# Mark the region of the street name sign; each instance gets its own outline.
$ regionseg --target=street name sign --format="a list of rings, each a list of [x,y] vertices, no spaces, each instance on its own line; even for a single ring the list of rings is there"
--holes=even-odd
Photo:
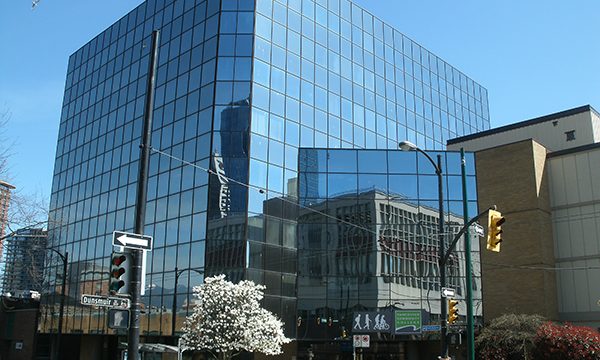
[[[130,300],[126,298],[118,297],[111,297],[92,295],[83,294],[81,297],[81,304],[91,306],[106,307],[120,309],[130,309]]]
[[[455,291],[456,290],[452,288],[442,287],[442,296],[447,298],[450,297],[454,297],[456,293]]]
[[[422,331],[425,332],[437,332],[441,331],[441,325],[437,324],[432,324],[434,325],[423,325],[422,327]]]
[[[152,243],[153,237],[139,234],[129,233],[118,231],[113,231],[113,246],[122,246],[131,249],[152,250]]]

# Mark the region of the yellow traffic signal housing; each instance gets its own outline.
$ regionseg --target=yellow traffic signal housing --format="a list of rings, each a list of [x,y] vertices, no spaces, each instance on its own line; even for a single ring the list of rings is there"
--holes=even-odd
[[[505,218],[501,214],[499,211],[493,210],[489,210],[488,215],[488,224],[487,245],[487,249],[496,252],[500,252],[500,244],[502,241],[502,232],[501,225],[505,222]]]
[[[458,314],[458,300],[453,299],[449,299],[448,302],[448,314],[447,323],[450,325],[455,324],[455,323],[458,319],[459,315]]]

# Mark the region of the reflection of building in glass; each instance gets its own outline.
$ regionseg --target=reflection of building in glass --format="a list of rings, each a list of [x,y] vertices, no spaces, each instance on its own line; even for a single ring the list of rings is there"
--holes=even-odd
[[[221,110],[218,124],[218,131],[213,138],[213,153],[211,166],[212,174],[210,182],[210,194],[215,200],[209,204],[209,212],[220,218],[228,216],[229,212],[240,213],[245,212],[247,192],[246,187],[239,185],[247,183],[248,165],[248,149],[249,143],[248,136],[250,112],[249,100],[245,99],[229,104]]]
[[[50,242],[58,251],[72,255],[73,262],[105,264],[111,252],[111,235],[114,230],[132,231],[139,152],[150,35],[153,28],[161,30],[151,147],[173,157],[154,152],[150,160],[145,233],[154,237],[154,247],[146,265],[146,283],[152,285],[144,299],[146,308],[162,310],[152,316],[143,313],[140,324],[146,343],[156,340],[149,335],[172,336],[171,329],[160,324],[171,319],[167,310],[175,284],[175,269],[199,268],[209,273],[227,272],[235,279],[248,278],[268,286],[264,304],[283,318],[287,335],[293,337],[297,329],[296,268],[296,235],[294,213],[289,211],[295,196],[309,196],[312,204],[335,195],[322,192],[322,181],[299,176],[298,149],[319,147],[384,149],[397,147],[398,141],[409,140],[425,149],[442,149],[449,138],[489,128],[487,91],[448,63],[348,0],[324,1],[172,1],[146,1],[74,53],[69,60],[58,140],[50,208]],[[82,321],[77,328],[90,343],[99,344],[108,339],[89,333],[111,335],[111,331],[93,321]],[[189,298],[191,288],[203,280],[189,270],[179,277],[180,295]],[[65,313],[91,317],[94,311],[71,302]],[[53,315],[42,303],[40,321],[44,330],[52,328]],[[367,188],[340,176],[338,196],[348,188]],[[328,158],[313,158],[314,167],[328,163]],[[396,173],[399,185],[407,174]],[[52,265],[47,274],[57,274],[56,265]],[[417,191],[431,202],[426,190]]]
[[[108,294],[108,283],[103,281],[109,274],[111,268],[89,261],[69,262],[67,277],[67,295],[73,299],[80,299],[81,295],[85,294],[96,295]]]
[[[20,297],[23,294],[29,294],[30,291],[42,292],[45,252],[47,237],[47,232],[42,229],[31,229],[26,229],[17,230],[15,234],[5,239],[6,242],[4,258],[5,264],[5,270],[2,281],[2,288],[4,293],[9,292],[14,296]]]
[[[349,277],[356,277],[356,284],[355,288],[350,290],[350,306],[363,306],[374,308],[389,306],[399,299],[420,299],[422,290],[431,290],[439,293],[439,260],[437,230],[438,222],[437,210],[396,199],[379,190],[358,193],[358,197],[340,196],[301,211],[298,221],[300,226],[299,247],[303,252],[300,256],[299,273],[307,274],[308,278],[322,281],[328,276],[347,284]],[[464,257],[462,253],[452,256],[447,266],[448,286],[456,289],[458,295],[464,295],[459,276],[464,273]],[[463,220],[449,213],[450,234],[460,230]],[[358,292],[379,294],[365,302],[358,299]],[[333,222],[323,214],[332,215],[337,219]],[[305,290],[303,284],[299,283],[299,290]],[[461,240],[456,246],[460,249],[463,244]]]
[[[392,309],[423,310],[428,318],[436,319],[440,312],[439,248],[437,194],[430,191],[431,179],[437,181],[427,163],[422,163],[418,153],[405,153],[400,151],[308,149],[300,149],[299,200],[301,207],[298,217],[298,314],[308,324],[303,335],[304,341],[328,338],[329,334],[313,324],[323,318],[335,320],[333,328],[351,329],[353,316],[358,311],[388,311]],[[463,225],[462,208],[457,206],[462,198],[460,178],[460,161],[458,153],[441,153],[448,168],[444,168],[444,187],[449,186],[445,198],[445,214],[446,246]],[[455,289],[458,299],[466,297],[464,241],[460,239],[446,266],[447,286]],[[481,291],[478,241],[473,240],[474,276],[473,289],[477,308],[474,313],[481,317]],[[472,165],[467,173],[470,210],[476,215],[476,203],[474,170]],[[309,183],[319,193],[309,192],[311,199],[303,196]],[[314,158],[327,159],[315,166]],[[462,315],[467,312],[463,302],[461,306]],[[472,154],[468,154],[468,162],[473,160]]]

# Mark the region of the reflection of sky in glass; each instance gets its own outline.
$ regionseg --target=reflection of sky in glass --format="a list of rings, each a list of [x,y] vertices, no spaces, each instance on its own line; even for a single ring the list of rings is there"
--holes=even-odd
[[[421,161],[424,155],[417,152],[407,152],[396,150],[349,150],[307,149],[301,148],[299,153],[300,169],[307,169],[299,173],[299,198],[304,199],[313,199],[338,196],[364,193],[374,190],[389,194],[388,198],[392,200],[397,199],[423,204],[428,203],[433,208],[437,208],[438,190],[438,178],[432,165],[427,159]],[[447,210],[451,208],[454,214],[462,214],[462,207],[448,204],[463,201],[460,159],[460,152],[443,152],[442,156],[443,182],[443,194]],[[472,167],[467,167],[467,199],[471,202],[476,201],[476,181]],[[417,161],[424,169],[424,174],[417,174]],[[465,160],[473,159],[472,154],[466,153]],[[476,206],[469,212],[473,216],[476,212]],[[390,170],[390,174],[384,174],[386,168]],[[436,158],[438,153],[431,154]]]

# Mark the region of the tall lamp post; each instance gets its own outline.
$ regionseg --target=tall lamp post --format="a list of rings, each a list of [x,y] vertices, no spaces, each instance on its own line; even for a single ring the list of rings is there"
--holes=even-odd
[[[441,289],[446,286],[446,272],[444,259],[445,255],[444,219],[443,200],[443,183],[441,161],[441,155],[437,154],[437,163],[433,160],[431,156],[411,142],[407,141],[403,141],[399,143],[399,148],[403,151],[417,151],[424,155],[431,163],[434,166],[436,174],[438,178],[438,192],[439,222],[438,226],[439,256],[440,280],[440,302],[441,312],[440,316],[441,332],[441,337],[440,341],[441,345],[441,356],[444,360],[448,356],[447,335],[447,305]]]
[[[52,356],[51,358],[55,360],[59,358],[60,352],[60,346],[62,331],[63,320],[64,308],[65,297],[66,283],[67,270],[68,260],[68,251],[63,256],[58,250],[51,248],[45,248],[48,250],[55,252],[61,259],[63,263],[63,270],[61,295],[59,311],[57,338],[55,340],[55,346],[53,347]]]
[[[175,281],[173,298],[172,313],[172,336],[175,336],[176,319],[177,301],[177,293],[178,279],[183,272],[188,271],[193,271],[201,275],[204,275],[204,271],[194,268],[188,268],[180,270],[176,267],[175,268]]]

